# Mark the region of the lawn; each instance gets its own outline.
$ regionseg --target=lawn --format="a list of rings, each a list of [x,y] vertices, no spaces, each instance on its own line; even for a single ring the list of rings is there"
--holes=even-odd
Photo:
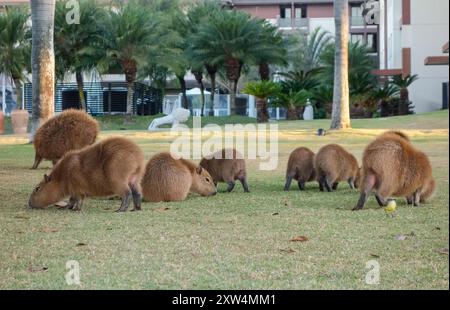
[[[449,233],[449,193],[448,110],[426,114],[382,119],[358,120],[353,121],[354,129],[341,132],[329,132],[322,138],[314,134],[317,128],[329,128],[328,120],[279,122],[279,161],[276,171],[259,171],[259,160],[246,160],[251,193],[246,194],[238,184],[233,192],[206,198],[191,194],[186,201],[177,203],[144,203],[142,212],[113,213],[120,204],[119,200],[87,199],[80,213],[52,208],[45,210],[29,210],[25,206],[33,187],[50,168],[51,164],[45,161],[37,171],[30,170],[34,156],[33,146],[27,144],[26,136],[0,135],[0,289],[303,289],[449,289],[449,260],[448,255]],[[320,193],[317,183],[309,183],[305,192],[299,192],[294,183],[290,192],[283,192],[285,167],[290,151],[298,146],[306,146],[315,151],[327,143],[339,143],[353,152],[359,160],[366,144],[385,128],[403,129],[411,135],[413,143],[430,156],[437,185],[435,197],[419,208],[407,206],[403,199],[399,199],[395,218],[387,217],[372,196],[364,211],[350,212],[358,198],[358,193],[342,183],[335,193]],[[143,149],[147,158],[159,151],[166,151],[174,137],[164,132],[144,132],[147,121],[129,130],[104,131],[100,136],[123,135],[135,140]],[[65,281],[66,263],[70,260],[77,260],[81,268],[81,286],[68,286]],[[380,267],[380,284],[366,285],[366,262],[376,260]],[[307,242],[289,241],[298,236],[307,236]],[[116,129],[127,124],[108,126],[102,119],[102,127]],[[219,192],[226,188],[225,184],[219,184]]]

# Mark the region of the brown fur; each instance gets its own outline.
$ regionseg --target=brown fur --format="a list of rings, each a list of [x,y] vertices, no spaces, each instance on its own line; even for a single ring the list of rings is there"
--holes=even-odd
[[[384,136],[393,135],[402,138],[409,142],[410,142],[410,139],[408,135],[400,131],[392,130],[390,130],[380,134]]]
[[[216,194],[216,190],[211,176],[207,170],[185,159],[174,159],[170,153],[159,153],[152,157],[147,164],[145,174],[142,182],[143,194],[144,200],[153,202],[168,201],[181,201],[185,200],[189,192],[197,193],[203,196],[208,196]]]
[[[37,131],[34,138],[35,156],[35,161],[32,169],[36,169],[42,160],[45,159],[52,161],[54,164],[69,151],[80,149],[95,142],[99,130],[99,126],[96,120],[83,111],[79,110],[69,109],[50,119],[41,126]]]
[[[420,201],[424,201],[432,195],[435,187],[435,182],[432,176],[431,165],[426,154],[418,150],[407,140],[399,135],[387,134],[382,134],[366,147],[363,156],[363,163],[361,195],[360,199],[354,210],[362,209],[372,189],[376,191],[376,197],[380,206],[386,205],[387,198],[394,196],[407,197],[409,201],[415,205],[418,205]]]
[[[245,192],[249,192],[246,177],[246,165],[242,155],[236,149],[222,149],[202,159],[199,165],[206,169],[211,175],[216,186],[218,182],[224,182],[228,184],[227,192],[229,192],[233,190],[236,180],[240,180]]]
[[[315,156],[314,164],[316,172],[316,176],[320,186],[320,190],[323,192],[324,188],[330,191],[337,189],[337,186],[340,181],[347,181],[352,189],[358,185],[359,174],[360,170],[356,158],[342,147],[336,144],[330,144],[321,148]]]
[[[30,197],[29,206],[35,208],[44,208],[67,197],[71,197],[68,208],[79,210],[85,197],[100,196],[98,197],[117,195],[123,198],[120,210],[125,212],[132,196],[135,209],[140,209],[141,191],[140,182],[144,173],[144,156],[139,147],[133,142],[124,138],[116,137],[105,140],[81,150],[70,151],[55,165],[50,175],[44,176],[44,180],[40,182]]]
[[[309,182],[315,180],[314,158],[315,154],[309,149],[305,147],[300,147],[292,151],[289,157],[286,173],[286,178],[285,191],[288,191],[291,183],[292,179],[298,181],[298,185],[300,190],[304,190],[306,182]]]

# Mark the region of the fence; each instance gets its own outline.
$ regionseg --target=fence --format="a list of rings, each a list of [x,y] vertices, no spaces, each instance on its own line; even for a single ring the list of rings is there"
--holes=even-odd
[[[236,98],[236,114],[256,118],[256,109],[254,96],[251,96],[243,94],[239,94]],[[231,114],[230,103],[230,95],[219,94],[215,94],[213,108],[212,106],[214,116],[228,116]],[[182,97],[181,95],[167,95],[164,97],[162,110],[164,114],[170,114],[174,108],[181,107]],[[202,111],[201,100],[201,95],[188,95],[188,107],[191,112],[191,115],[196,116],[200,116]],[[286,109],[275,107],[269,107],[269,115],[271,119],[277,120],[286,118]],[[211,103],[209,93],[205,97],[204,115],[208,115],[211,109],[210,104]]]

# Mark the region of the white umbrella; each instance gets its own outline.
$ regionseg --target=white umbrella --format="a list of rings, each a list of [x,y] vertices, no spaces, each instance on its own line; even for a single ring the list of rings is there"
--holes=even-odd
[[[200,88],[196,87],[197,88],[193,88],[187,91],[186,92],[187,95],[200,95],[201,93],[201,92]],[[207,94],[211,94],[211,93],[205,90],[204,91],[205,96]]]

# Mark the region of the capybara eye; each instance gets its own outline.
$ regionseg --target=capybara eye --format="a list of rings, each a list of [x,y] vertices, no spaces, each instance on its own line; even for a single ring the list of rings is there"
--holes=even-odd
[[[206,181],[209,182],[210,182],[210,179],[207,177],[206,176]]]
[[[39,186],[35,188],[35,192],[37,192],[41,189],[40,188]]]

